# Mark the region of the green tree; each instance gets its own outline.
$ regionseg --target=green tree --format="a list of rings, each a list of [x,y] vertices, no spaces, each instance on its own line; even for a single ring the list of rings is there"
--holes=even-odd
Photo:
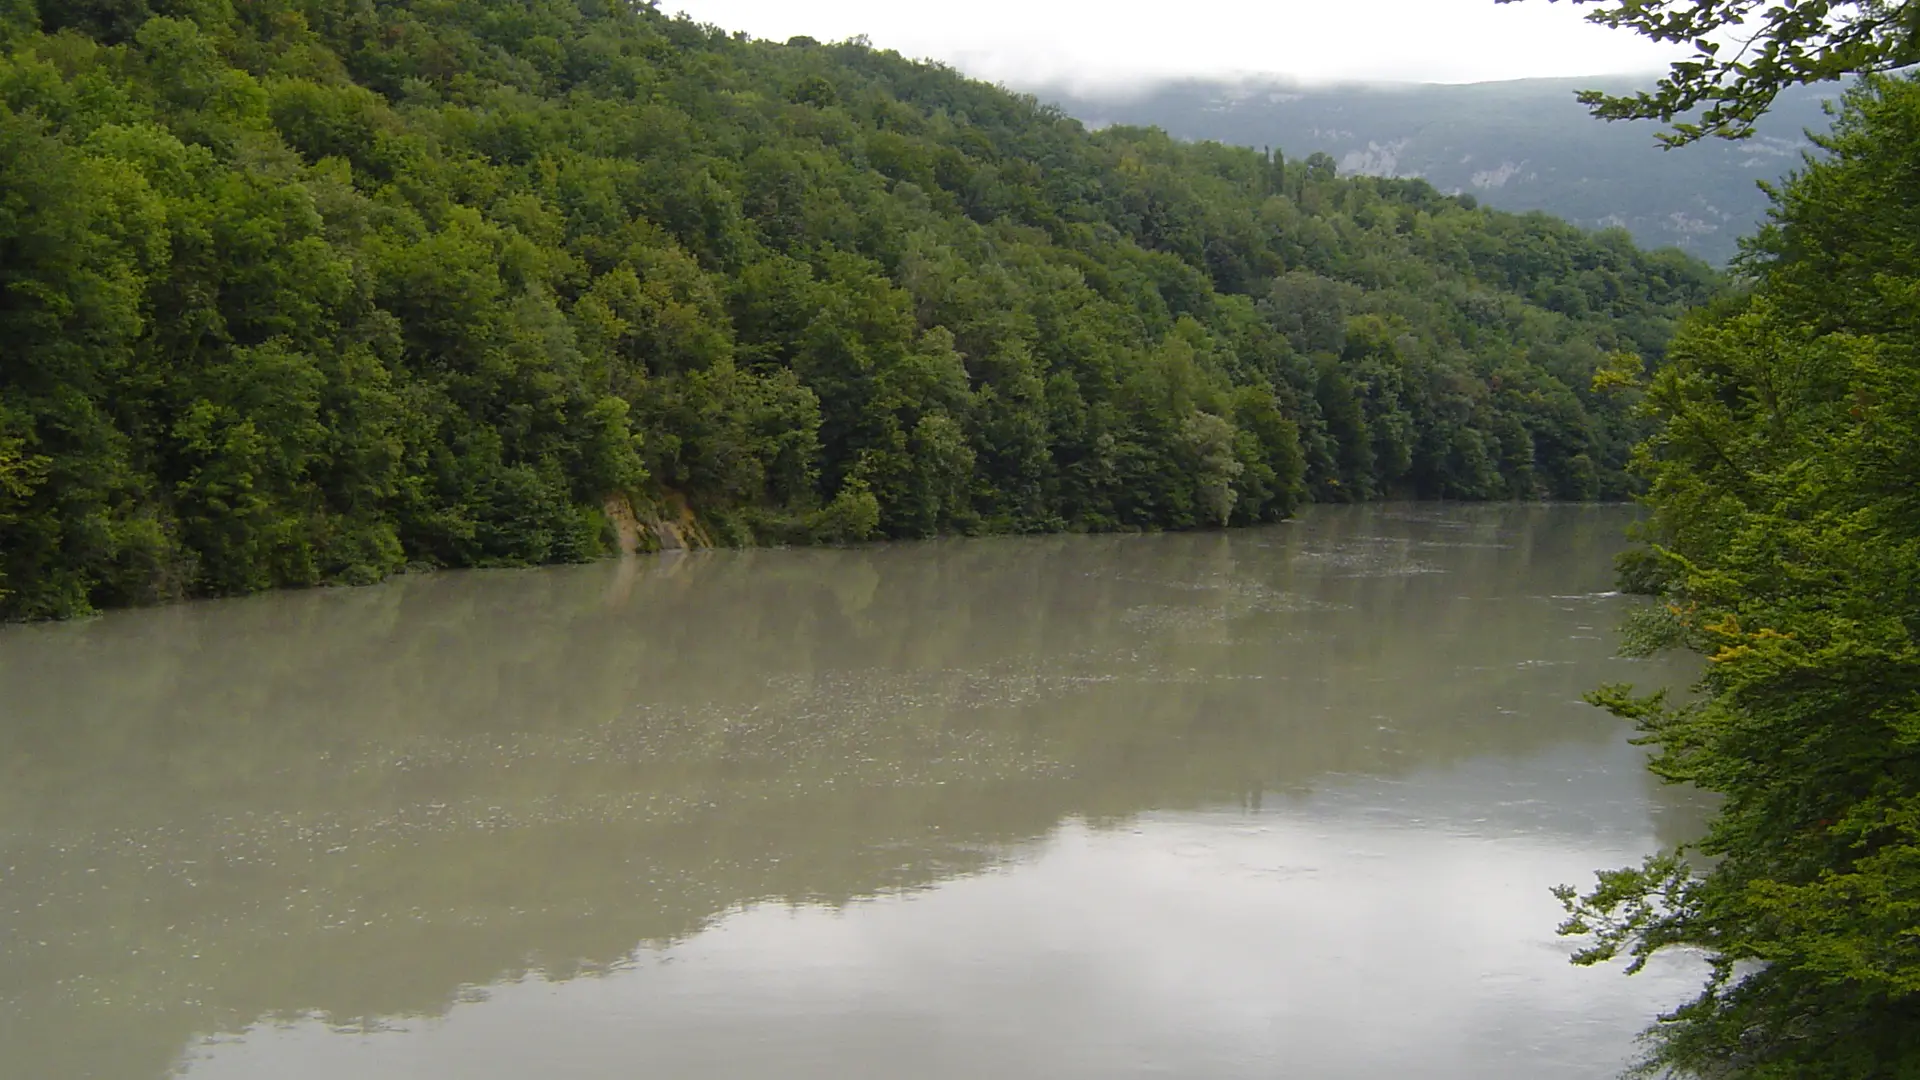
[[[1646,397],[1661,426],[1637,457],[1649,483],[1651,559],[1667,600],[1634,628],[1638,646],[1687,645],[1708,658],[1699,698],[1680,703],[1609,687],[1594,700],[1641,725],[1659,776],[1719,793],[1725,798],[1692,864],[1685,849],[1602,875],[1591,893],[1560,890],[1571,916],[1563,931],[1593,936],[1581,962],[1628,954],[1636,968],[1665,947],[1700,947],[1713,963],[1705,991],[1656,1026],[1647,1067],[1707,1076],[1847,1078],[1920,1075],[1920,689],[1920,310],[1920,228],[1912,182],[1920,127],[1920,83],[1879,78],[1850,93],[1824,159],[1811,162],[1779,192],[1752,296],[1702,313],[1676,338]]]

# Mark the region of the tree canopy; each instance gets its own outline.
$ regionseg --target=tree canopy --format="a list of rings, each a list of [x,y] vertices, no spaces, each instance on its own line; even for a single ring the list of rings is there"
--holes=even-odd
[[[1330,159],[1298,161],[1127,128],[1093,133],[1044,104],[858,43],[761,42],[614,0],[121,0],[13,2],[0,10],[0,617],[59,616],[106,605],[379,577],[403,568],[582,560],[606,549],[628,507],[731,544],[1031,530],[1176,528],[1277,519],[1304,499],[1620,497],[1636,427],[1630,396],[1594,389],[1591,375],[1620,355],[1657,365],[1677,314],[1719,286],[1704,264],[1540,217],[1496,214],[1417,181],[1338,177]]]

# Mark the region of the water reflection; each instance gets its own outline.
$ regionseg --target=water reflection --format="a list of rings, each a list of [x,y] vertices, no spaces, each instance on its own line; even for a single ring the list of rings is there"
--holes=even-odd
[[[1367,1046],[1416,1046],[1436,1023],[1485,1042],[1487,1071],[1549,1021],[1534,984],[1471,996],[1453,984],[1475,947],[1538,939],[1553,917],[1548,885],[1691,828],[1686,797],[1648,783],[1617,726],[1576,701],[1597,680],[1672,676],[1607,658],[1622,599],[1605,594],[1623,510],[1545,507],[1321,509],[1300,523],[1228,534],[965,541],[840,550],[715,553],[543,571],[428,575],[370,589],[287,594],[0,631],[0,1075],[148,1077],[185,1061],[197,1075],[554,1075],[553,1040],[582,1074],[645,1045],[660,1076],[842,1075],[894,1043],[932,1048],[916,1075],[1274,1074],[1302,1033],[1394,1031]],[[1375,902],[1415,886],[1486,908],[1484,925],[1424,949]],[[1266,829],[1249,869],[1181,888],[1182,853],[1231,847],[1237,829]],[[1354,956],[1282,976],[1306,943],[1345,936]],[[206,1050],[201,1038],[311,1016],[321,1019]],[[1641,992],[1557,966],[1595,997]],[[344,1040],[330,1029],[398,1023],[407,1033]],[[1314,873],[1271,863],[1275,830]],[[1409,1004],[1422,996],[1480,1008],[1470,1019]],[[1197,998],[1180,976],[1246,980]],[[562,1034],[617,1013],[617,1038]],[[1527,879],[1504,893],[1474,887],[1487,872]],[[1036,1038],[993,1038],[994,1025],[1036,1025]],[[1206,1001],[1205,1022],[1161,998]],[[488,985],[495,1000],[448,1009]]]

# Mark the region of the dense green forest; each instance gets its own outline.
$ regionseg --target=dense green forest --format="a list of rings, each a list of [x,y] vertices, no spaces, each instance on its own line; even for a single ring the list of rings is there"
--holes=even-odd
[[[1324,157],[1301,162],[1134,129],[1090,133],[1052,107],[862,44],[764,43],[612,0],[7,0],[0,21],[0,616],[61,616],[101,606],[382,576],[411,565],[465,566],[583,559],[608,548],[627,509],[695,522],[721,544],[1024,530],[1166,528],[1273,520],[1304,499],[1620,497],[1637,425],[1631,399],[1593,374],[1657,364],[1677,314],[1716,288],[1710,269],[1676,252],[1639,252],[1623,231],[1589,234],[1545,217],[1496,214],[1417,182],[1338,177]]]
[[[1744,129],[1784,86],[1861,72],[1815,156],[1774,192],[1769,222],[1745,249],[1742,294],[1721,298],[1687,319],[1645,392],[1656,432],[1636,453],[1636,469],[1649,483],[1644,540],[1621,564],[1629,583],[1665,597],[1629,628],[1635,648],[1690,647],[1706,659],[1698,693],[1679,700],[1609,687],[1593,699],[1640,724],[1658,775],[1725,796],[1702,842],[1602,875],[1592,891],[1560,890],[1571,917],[1562,932],[1589,937],[1581,963],[1626,955],[1633,970],[1664,948],[1700,949],[1712,962],[1704,991],[1653,1027],[1644,1075],[1839,1080],[1920,1076],[1920,80],[1884,75],[1920,60],[1920,4],[1779,7],[1738,60],[1717,59],[1707,45],[1741,10],[1706,0],[1611,0],[1594,17],[1651,34],[1698,38],[1703,55],[1680,65],[1653,95],[1597,103],[1603,113],[1674,119],[1676,109],[1701,109],[1699,122],[1674,126],[1676,140]]]

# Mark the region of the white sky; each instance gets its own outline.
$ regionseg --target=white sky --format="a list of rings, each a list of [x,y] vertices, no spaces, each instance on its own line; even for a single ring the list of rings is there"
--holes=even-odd
[[[1660,71],[1685,52],[1585,23],[1582,8],[1539,0],[1500,5],[1486,0],[952,0],[662,0],[661,9],[775,41],[802,34],[829,42],[864,34],[878,47],[947,62],[972,75],[1018,87],[1057,83],[1113,87],[1170,76],[1276,74],[1311,80],[1378,80],[1452,82]]]

